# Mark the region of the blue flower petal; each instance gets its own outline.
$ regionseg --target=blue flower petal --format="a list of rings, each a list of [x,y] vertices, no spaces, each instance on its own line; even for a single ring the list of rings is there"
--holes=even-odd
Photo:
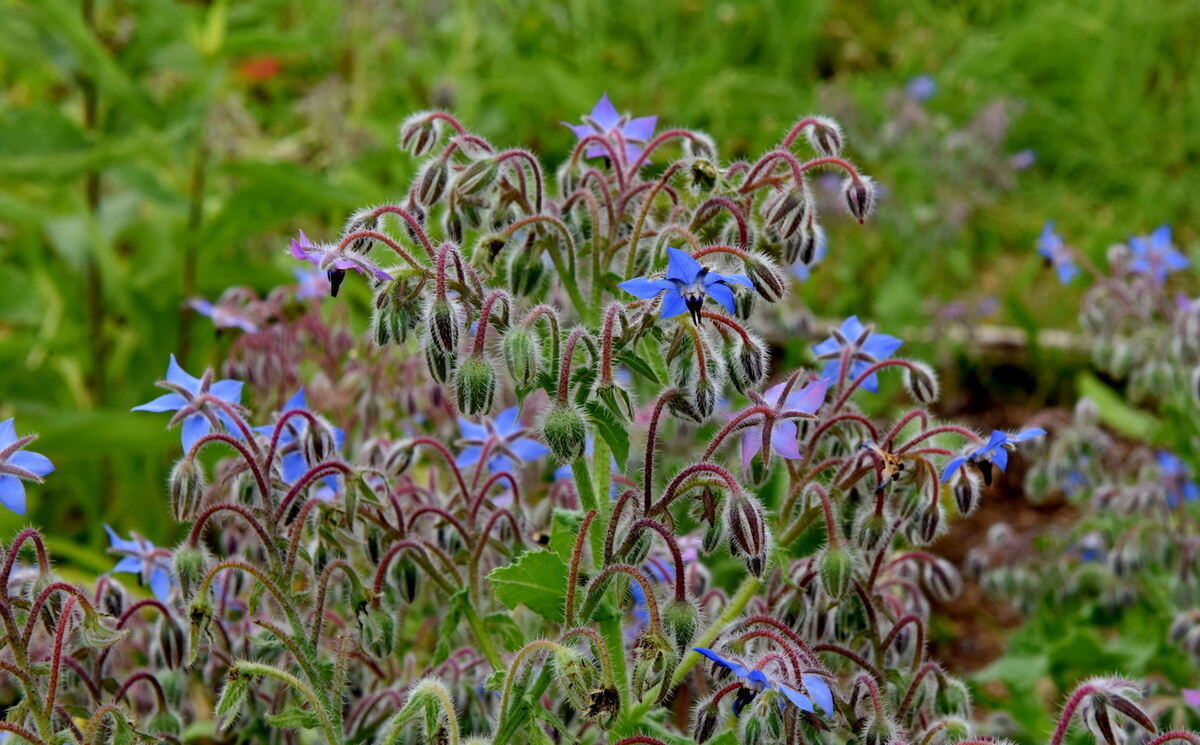
[[[243,382],[229,379],[215,381],[209,389],[210,393],[217,398],[232,404],[236,404],[240,403],[243,386]]]
[[[991,457],[991,462],[1002,471],[1006,470],[1006,468],[1008,461],[1008,449],[1001,447],[995,450]]]
[[[199,388],[200,380],[189,374],[180,367],[174,355],[171,353],[166,377],[167,381],[179,386],[193,393]]]
[[[454,462],[461,468],[469,467],[479,462],[482,452],[482,446],[471,446],[464,449],[458,456]]]
[[[151,571],[149,584],[152,592],[159,601],[164,603],[169,602],[171,582],[171,576],[163,567],[156,567]]]
[[[667,293],[664,298],[660,313],[660,318],[671,318],[679,315],[687,311],[686,303],[681,294],[673,291]]]
[[[633,296],[642,299],[650,299],[655,297],[664,290],[671,290],[675,288],[675,284],[669,280],[653,280],[642,277],[638,277],[620,283],[618,287]]]
[[[18,439],[15,432],[14,418],[10,418],[0,423],[0,449],[6,447],[14,442]]]
[[[732,290],[726,285],[722,283],[716,283],[711,285],[707,289],[707,293],[711,298],[719,303],[732,315],[735,311],[734,297]]]
[[[549,454],[551,449],[537,441],[529,438],[520,438],[508,444],[509,449],[519,458],[525,462],[531,462],[539,459]]]
[[[26,515],[25,489],[23,482],[14,476],[5,474],[0,476],[0,503],[16,514],[21,515]]]
[[[190,452],[197,441],[204,436],[211,432],[211,424],[205,416],[198,414],[194,414],[184,419],[181,434],[182,445],[185,453]]]
[[[701,272],[703,268],[699,262],[686,252],[676,248],[668,247],[668,267],[666,275],[668,280],[678,280],[686,284],[691,284]]]
[[[826,681],[821,676],[812,674],[802,674],[801,679],[808,694],[825,715],[832,715],[834,711],[833,695]]]
[[[56,469],[47,457],[39,453],[23,450],[19,450],[11,455],[7,462],[11,465],[28,471],[40,477],[44,477]]]
[[[739,663],[724,658],[713,650],[706,648],[693,648],[694,651],[732,671],[737,677],[746,678],[750,675],[750,671]]]
[[[954,474],[967,460],[966,456],[958,455],[946,463],[940,479],[941,483],[947,483]]]
[[[803,711],[810,712],[815,711],[812,701],[805,695],[783,684],[776,684],[774,687],[778,689],[789,701]]]
[[[507,436],[512,434],[521,428],[521,424],[519,420],[519,409],[516,405],[504,410],[497,415],[494,421],[494,427],[496,432],[501,436]]]
[[[609,130],[619,122],[620,116],[606,93],[604,93],[591,112],[590,116],[597,124],[605,130]]]
[[[180,409],[187,405],[187,403],[183,396],[176,393],[167,393],[149,402],[132,408],[131,411],[142,411],[158,413],[169,411],[175,411]]]

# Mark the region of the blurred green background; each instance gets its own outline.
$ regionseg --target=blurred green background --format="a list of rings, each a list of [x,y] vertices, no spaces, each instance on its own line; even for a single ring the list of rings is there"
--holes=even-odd
[[[351,209],[401,196],[414,162],[394,147],[398,121],[417,108],[447,108],[495,143],[533,147],[553,166],[575,139],[559,120],[577,120],[606,90],[621,110],[711,132],[726,158],[749,157],[772,145],[795,118],[808,112],[834,114],[846,127],[849,154],[886,189],[878,217],[863,229],[831,216],[830,256],[801,294],[822,317],[859,312],[891,332],[927,323],[945,300],[996,300],[992,323],[1072,325],[1080,289],[1061,288],[1032,251],[1043,222],[1053,218],[1069,241],[1101,261],[1107,244],[1171,221],[1181,246],[1195,248],[1200,149],[1200,3],[1175,0],[800,1],[750,3],[646,0],[467,2],[355,0],[6,0],[0,14],[0,417],[16,416],[19,433],[41,432],[36,448],[59,466],[44,486],[30,488],[30,521],[49,527],[58,555],[105,570],[103,521],[161,540],[170,537],[163,485],[179,441],[158,416],[129,414],[128,408],[151,398],[172,350],[194,371],[220,360],[221,344],[208,319],[182,314],[184,300],[244,283],[261,292],[292,277],[282,250],[297,227],[323,238],[335,234]],[[936,90],[926,98],[906,86],[925,74]],[[4,513],[0,535],[25,521]]]

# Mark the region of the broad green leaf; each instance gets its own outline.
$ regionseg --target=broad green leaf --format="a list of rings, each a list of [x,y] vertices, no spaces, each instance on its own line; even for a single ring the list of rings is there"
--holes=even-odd
[[[584,406],[590,420],[600,435],[609,446],[620,470],[624,470],[629,453],[630,445],[628,428],[620,419],[598,401],[588,401]]]
[[[1080,373],[1077,383],[1081,396],[1089,397],[1097,404],[1101,421],[1125,435],[1142,441],[1152,440],[1162,425],[1152,414],[1129,405],[1122,396],[1089,372]]]
[[[266,719],[272,726],[295,729],[314,729],[319,726],[319,720],[317,714],[310,710],[302,709],[296,706],[290,706],[276,714],[267,714]]]
[[[567,563],[555,552],[546,550],[525,553],[511,564],[495,569],[489,573],[488,578],[501,602],[512,611],[519,605],[524,605],[547,620],[560,623],[564,620],[564,609],[568,571]]]

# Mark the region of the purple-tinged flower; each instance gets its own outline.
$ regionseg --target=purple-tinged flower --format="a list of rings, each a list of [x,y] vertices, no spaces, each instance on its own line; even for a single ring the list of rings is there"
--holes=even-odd
[[[936,94],[938,86],[936,82],[932,76],[928,74],[923,74],[910,79],[906,85],[905,92],[909,99],[917,103],[923,103]]]
[[[1182,689],[1182,696],[1186,705],[1200,708],[1200,689]]]
[[[1130,271],[1151,277],[1160,285],[1164,283],[1168,273],[1189,267],[1189,260],[1173,246],[1170,225],[1163,224],[1156,229],[1148,236],[1132,237],[1129,242],[1132,258],[1129,267]]]
[[[1086,563],[1094,563],[1103,559],[1107,549],[1103,535],[1097,531],[1092,531],[1083,536],[1076,545],[1075,548],[1079,556],[1080,560]]]
[[[831,337],[815,346],[814,351],[818,358],[828,360],[821,376],[838,381],[843,375],[855,380],[874,363],[887,359],[904,343],[901,339],[885,334],[873,333],[873,326],[863,326],[856,315],[846,319],[840,328],[832,330]],[[871,392],[879,392],[877,375],[873,372],[863,383],[861,387]],[[842,359],[849,359],[849,371],[842,370]]]
[[[490,472],[513,471],[519,462],[532,462],[549,454],[549,448],[536,440],[525,436],[528,431],[520,421],[518,407],[514,406],[503,411],[493,419],[477,424],[459,417],[460,444],[466,446],[455,460],[460,469],[476,465],[487,450],[487,467]]]
[[[1054,231],[1054,221],[1046,221],[1042,234],[1038,238],[1036,244],[1037,251],[1049,264],[1053,265],[1062,284],[1067,286],[1080,271],[1074,260],[1073,252],[1066,245],[1061,236]]]
[[[325,270],[330,284],[330,294],[336,297],[341,284],[344,279],[346,270],[351,269],[361,274],[373,276],[381,280],[391,280],[392,276],[360,255],[345,251],[338,251],[334,245],[314,245],[301,229],[298,239],[291,239],[289,251],[292,257],[309,262]]]
[[[1168,505],[1173,508],[1182,501],[1191,502],[1200,497],[1200,487],[1190,476],[1189,469],[1183,461],[1173,454],[1166,451],[1159,451],[1155,456],[1160,469]]]
[[[41,483],[44,477],[55,470],[54,465],[44,455],[22,449],[35,439],[37,435],[16,436],[13,418],[0,422],[0,503],[18,515],[26,515],[26,497],[24,481]]]
[[[802,710],[808,712],[815,712],[814,703],[828,716],[833,713],[833,697],[828,685],[820,675],[805,673],[800,677],[808,696],[787,685],[770,679],[763,670],[751,670],[736,661],[725,658],[718,653],[708,648],[692,648],[698,653],[729,670],[742,681],[744,687],[755,693],[768,689],[777,690],[789,701]],[[739,705],[740,697],[735,703],[735,717],[748,700]]]
[[[242,438],[242,432],[234,423],[226,411],[211,402],[215,398],[235,408],[239,406],[243,383],[230,379],[213,381],[208,370],[202,379],[195,378],[181,369],[172,353],[165,379],[156,384],[171,391],[147,403],[134,407],[131,411],[144,411],[157,413],[171,411],[181,412],[172,419],[172,424],[182,416],[182,427],[181,438],[184,451],[189,452],[198,440],[223,425],[226,432],[235,437]]]
[[[159,548],[136,533],[131,533],[131,540],[122,539],[107,523],[105,529],[110,539],[109,551],[122,557],[111,571],[132,573],[139,575],[139,582],[149,587],[156,598],[163,603],[168,603],[173,580],[171,573],[171,553],[166,549]]]
[[[620,283],[619,287],[633,296],[644,299],[654,298],[661,292],[666,291],[660,312],[661,318],[670,318],[687,311],[698,325],[701,321],[700,315],[705,298],[711,297],[722,305],[731,314],[735,312],[733,292],[730,287],[731,282],[752,288],[752,284],[747,276],[740,274],[724,274],[712,271],[703,266],[684,250],[668,247],[669,260],[665,279],[634,278]]]
[[[765,390],[761,397],[762,403],[773,408],[777,413],[796,412],[813,415],[823,404],[831,381],[827,378],[820,378],[809,383],[799,390],[793,390],[784,398],[785,381]],[[802,457],[798,445],[798,425],[794,419],[773,419],[769,441],[771,449],[782,457],[796,461]],[[741,438],[741,457],[743,471],[747,471],[755,455],[763,450],[763,428],[766,424],[760,423],[744,428]]]
[[[302,300],[323,298],[331,292],[331,285],[325,272],[318,269],[310,271],[296,267],[292,269],[297,281],[296,297]]]
[[[633,118],[618,114],[606,92],[594,107],[590,115],[583,117],[583,124],[575,125],[565,122],[560,122],[573,131],[580,140],[594,134],[610,139],[615,149],[619,146],[617,141],[611,136],[618,131],[625,143],[625,152],[627,160],[632,161],[640,156],[643,147],[652,137],[657,124],[657,116]],[[584,155],[589,158],[608,155],[608,150],[598,144],[590,144]]]
[[[216,329],[231,328],[238,328],[249,333],[258,332],[258,327],[255,322],[243,314],[236,308],[219,302],[215,304],[203,298],[193,298],[187,302],[187,305],[202,315],[211,318]]]
[[[1015,449],[1015,444],[1046,434],[1044,429],[1038,428],[1031,428],[1012,435],[995,429],[986,443],[966,453],[956,456],[947,462],[941,477],[941,483],[947,482],[957,470],[968,462],[975,463],[984,478],[985,485],[990,485],[992,480],[992,468],[993,464],[1002,471],[1006,469],[1009,449]]]
[[[292,416],[286,423],[277,443],[278,450],[281,454],[280,477],[286,484],[295,484],[314,464],[308,463],[303,452],[302,441],[307,434],[309,423],[305,416]],[[302,386],[282,407],[281,413],[298,409],[308,411],[305,392]],[[338,480],[336,474],[324,477],[324,487],[318,490],[315,496],[320,499],[329,499],[338,491]],[[344,443],[346,433],[340,428],[331,426],[336,447],[339,451]],[[264,425],[252,428],[256,432],[270,438],[274,435],[275,425]]]

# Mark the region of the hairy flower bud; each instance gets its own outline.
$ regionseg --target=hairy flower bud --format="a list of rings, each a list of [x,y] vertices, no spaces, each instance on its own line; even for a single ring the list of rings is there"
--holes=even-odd
[[[182,631],[172,618],[162,616],[155,625],[155,656],[162,666],[173,670],[182,667],[186,652],[186,640]]]
[[[599,683],[599,676],[595,666],[574,649],[560,646],[555,648],[553,660],[557,681],[574,707],[579,711],[586,711],[592,692]]]
[[[843,144],[843,138],[840,126],[836,121],[827,117],[819,116],[814,118],[814,123],[806,129],[806,136],[814,151],[823,156],[834,157],[840,154]]]
[[[637,699],[641,699],[645,693],[661,682],[665,687],[676,662],[677,654],[670,642],[660,633],[648,630],[639,637],[635,644],[633,652],[632,681],[632,694]]]
[[[202,548],[186,542],[176,548],[173,553],[175,574],[180,583],[183,598],[190,598],[193,591],[203,577],[206,570],[207,561]]]
[[[963,681],[946,675],[939,678],[937,694],[934,699],[935,711],[944,716],[965,717],[971,716],[971,696],[969,688]]]
[[[452,377],[456,367],[457,357],[455,353],[445,353],[436,348],[434,344],[430,343],[425,345],[425,354],[427,365],[433,380],[440,384],[446,384]]]
[[[496,159],[491,157],[486,157],[474,161],[461,172],[455,182],[455,191],[462,196],[467,196],[475,194],[491,186],[495,181],[499,172],[499,166]]]
[[[685,600],[673,600],[662,609],[661,620],[665,631],[675,644],[676,652],[681,655],[685,652],[692,642],[699,619],[699,609],[693,604]]]
[[[195,518],[206,488],[206,484],[203,470],[193,457],[185,456],[175,464],[169,477],[170,501],[173,516],[179,522],[188,522]]]
[[[514,326],[505,333],[502,340],[502,348],[508,375],[518,388],[524,388],[534,384],[541,364],[541,346],[534,331],[524,326]]]
[[[301,442],[303,448],[305,460],[310,466],[314,466],[327,460],[335,454],[337,449],[337,441],[329,424],[318,418],[315,425],[311,424],[305,429]]]
[[[712,696],[696,706],[693,715],[693,740],[698,745],[702,745],[711,738],[715,731],[720,719],[720,707],[712,703]]]
[[[939,558],[931,563],[927,563],[922,567],[924,584],[928,588],[934,599],[941,603],[948,603],[958,596],[962,590],[962,579],[957,569],[949,562],[944,559]]]
[[[375,657],[382,658],[390,656],[394,650],[395,627],[393,614],[379,609],[372,609],[368,604],[358,610],[356,615],[359,643],[363,650]]]
[[[870,214],[874,207],[876,197],[874,185],[871,178],[864,176],[858,178],[848,177],[843,184],[843,196],[850,214],[862,224]]]
[[[770,540],[770,533],[763,514],[761,504],[747,493],[739,491],[730,495],[726,502],[725,522],[728,527],[730,540],[730,553],[736,557],[742,557],[751,573],[760,578],[765,570]]]
[[[720,174],[715,164],[707,158],[697,158],[692,160],[689,169],[690,185],[696,193],[706,193],[712,190],[715,186]]]
[[[430,207],[438,201],[444,193],[448,181],[449,167],[445,158],[437,157],[425,163],[417,177],[416,200],[425,207]]]
[[[818,557],[817,562],[818,576],[825,591],[830,596],[836,598],[844,597],[848,592],[852,582],[856,568],[856,560],[852,551],[846,545],[830,545],[825,548]]]
[[[400,125],[399,146],[401,150],[406,151],[417,157],[421,157],[431,151],[438,141],[440,134],[440,120],[430,116],[428,112],[419,112],[409,117]]]
[[[547,411],[542,426],[543,438],[557,459],[565,463],[570,463],[583,456],[586,446],[586,424],[580,412],[569,404],[556,403]]]
[[[973,470],[960,469],[959,474],[954,478],[952,489],[955,500],[956,506],[960,514],[965,516],[973,513],[980,503],[981,495],[981,487],[980,478]]]
[[[718,395],[717,387],[709,377],[701,377],[696,380],[692,388],[691,397],[696,411],[703,420],[711,416],[715,408]]]
[[[214,612],[208,597],[200,596],[194,599],[188,608],[189,628],[187,663],[189,667],[194,665],[199,656],[202,639],[208,634],[208,627]]]
[[[778,189],[763,202],[761,213],[765,224],[774,229],[777,235],[784,240],[792,238],[802,227],[808,215],[811,199],[805,189],[794,186],[787,189]]]
[[[916,361],[909,361],[912,367],[904,367],[903,382],[911,398],[917,403],[923,406],[928,406],[937,400],[940,394],[940,385],[936,374],[930,366],[922,362]]]
[[[778,302],[786,295],[788,288],[788,283],[777,265],[769,258],[762,254],[754,253],[751,260],[746,263],[746,271],[754,289],[762,299],[770,303]]]
[[[480,354],[472,354],[461,363],[456,376],[456,401],[459,411],[465,415],[472,416],[488,412],[492,407],[496,386],[496,372],[491,363]]]
[[[760,385],[765,377],[767,365],[767,352],[761,341],[751,335],[747,340],[739,340],[725,347],[726,355],[726,366],[729,371],[729,377],[737,391],[741,393],[755,389]]]
[[[457,354],[460,335],[459,316],[453,302],[447,298],[437,298],[428,304],[426,315],[426,324],[432,344],[437,350],[445,354]]]
[[[871,553],[880,548],[889,534],[889,521],[885,513],[877,513],[873,510],[862,510],[861,515],[857,518],[853,533],[853,538],[857,546],[864,552]]]

